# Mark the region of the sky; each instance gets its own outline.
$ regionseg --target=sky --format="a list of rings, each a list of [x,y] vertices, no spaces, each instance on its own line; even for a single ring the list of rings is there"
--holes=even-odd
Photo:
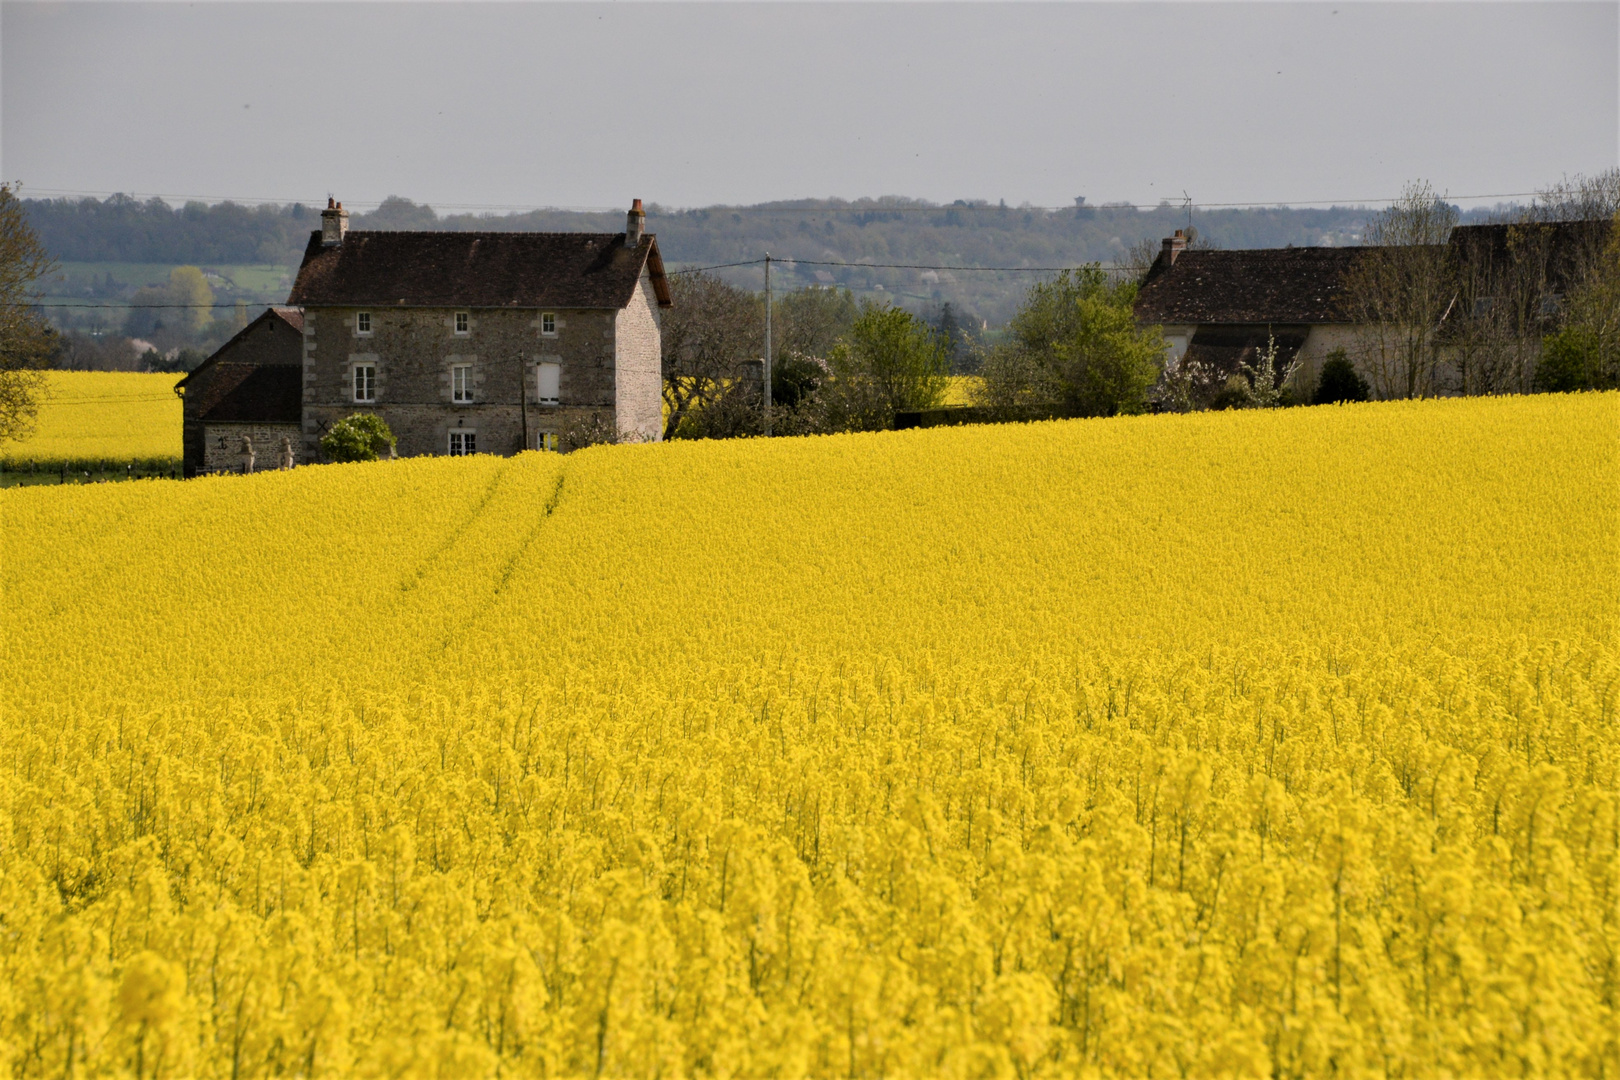
[[[5,3],[0,4],[0,176],[33,195],[79,192],[316,202],[333,195],[360,210],[393,193],[441,208],[624,207],[635,196],[669,206],[901,195],[946,202],[965,197],[1059,207],[1074,201],[1241,203],[1385,202],[1419,178],[1454,198],[1489,202],[1620,163],[1620,3],[622,3]]]

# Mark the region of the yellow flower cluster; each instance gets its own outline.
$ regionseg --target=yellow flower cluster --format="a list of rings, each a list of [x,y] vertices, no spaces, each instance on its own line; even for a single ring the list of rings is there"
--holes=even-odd
[[[2,491],[5,664],[0,676],[0,1070],[17,1077],[530,1076],[1595,1076],[1620,1074],[1620,660],[1616,647],[1620,395],[1383,404],[761,441],[591,448],[575,454],[385,462],[196,481]]]
[[[0,462],[7,470],[34,464],[46,469],[63,463],[110,462],[121,466],[129,462],[179,461],[181,454],[181,401],[172,388],[182,376],[174,374],[48,371],[46,393],[41,402],[35,432],[27,439],[0,444]]]

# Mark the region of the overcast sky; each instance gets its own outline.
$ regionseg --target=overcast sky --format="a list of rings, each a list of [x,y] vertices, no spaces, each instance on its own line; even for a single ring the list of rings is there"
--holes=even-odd
[[[1200,203],[1384,200],[1418,177],[1455,196],[1516,193],[1616,165],[1620,146],[1620,3],[1009,3],[179,4],[15,3],[0,4],[0,175],[34,194],[75,191],[315,201],[332,194],[359,208],[396,193],[440,207],[621,206],[634,196],[680,207],[810,196],[1004,199],[1041,205],[1191,198]]]

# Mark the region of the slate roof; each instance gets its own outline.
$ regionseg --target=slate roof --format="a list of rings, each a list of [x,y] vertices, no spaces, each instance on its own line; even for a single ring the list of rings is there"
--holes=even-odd
[[[1366,248],[1301,247],[1297,248],[1240,250],[1183,250],[1171,265],[1161,252],[1136,299],[1135,314],[1141,322],[1162,324],[1304,324],[1349,322],[1338,306],[1346,273]]]
[[[1551,286],[1558,291],[1566,290],[1579,264],[1585,259],[1595,256],[1607,242],[1612,227],[1610,221],[1598,219],[1524,224],[1496,224],[1455,226],[1448,241],[1461,260],[1483,269],[1508,265],[1517,254],[1546,259],[1545,269]]]
[[[255,364],[221,361],[212,366],[209,379],[200,382],[201,396],[195,399],[188,393],[185,400],[187,411],[204,423],[238,422],[249,423],[300,423],[302,418],[303,376],[302,367],[279,364]]]
[[[227,422],[301,422],[302,394],[302,344],[303,312],[297,308],[271,307],[242,329],[199,366],[175,384],[176,392],[181,391],[188,420]],[[270,349],[250,350],[246,355],[260,357],[252,363],[230,357],[240,354],[238,344],[265,321],[274,319],[287,325],[300,336],[272,337]]]
[[[320,232],[313,232],[287,303],[304,306],[376,306],[495,308],[622,308],[631,301],[644,268],[649,271],[660,307],[669,307],[672,301],[655,237],[646,233],[635,248],[626,247],[624,233],[576,233],[349,231],[339,245],[323,246]]]

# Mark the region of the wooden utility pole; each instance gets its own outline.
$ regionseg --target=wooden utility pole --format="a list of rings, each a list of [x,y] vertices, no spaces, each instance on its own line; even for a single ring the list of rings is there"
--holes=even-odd
[[[525,358],[519,357],[521,423],[523,450],[536,449],[530,444],[527,420],[527,367]]]
[[[763,423],[765,437],[772,435],[772,296],[770,278],[771,257],[767,251],[764,262],[765,310],[765,351],[763,365]]]

